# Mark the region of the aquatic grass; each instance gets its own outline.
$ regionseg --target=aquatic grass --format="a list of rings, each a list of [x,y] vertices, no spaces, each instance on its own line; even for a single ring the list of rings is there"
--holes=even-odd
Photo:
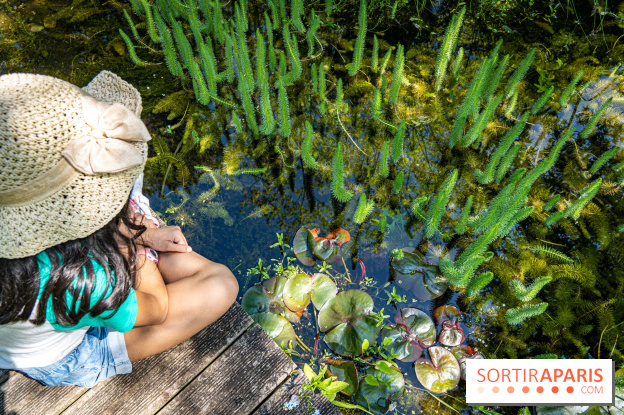
[[[281,136],[286,137],[290,136],[291,131],[290,118],[290,110],[288,97],[282,76],[278,80],[279,85],[278,96],[279,125],[280,126],[279,130]]]
[[[552,95],[554,91],[554,86],[551,86],[534,104],[531,110],[531,114],[536,115],[547,101],[549,100]]]
[[[557,203],[560,200],[561,196],[560,194],[556,194],[550,199],[549,199],[547,203],[545,203],[542,209],[544,210],[542,211],[548,211],[552,209]]]
[[[591,134],[594,130],[600,119],[612,101],[614,97],[609,97],[599,108],[593,116],[592,116],[583,129],[579,134],[580,138],[587,139]]]
[[[353,193],[344,188],[344,166],[343,159],[342,144],[338,142],[332,161],[332,180],[331,187],[334,198],[340,202],[345,203],[349,201],[353,197]]]
[[[357,73],[361,65],[364,52],[365,38],[367,30],[367,11],[366,0],[360,0],[360,8],[358,18],[358,34],[355,45],[354,50],[353,59],[350,67],[348,72],[350,76],[355,76]]]
[[[392,161],[396,164],[400,159],[403,153],[403,149],[405,137],[406,127],[406,121],[402,119],[395,133],[394,138],[392,142]]]
[[[461,213],[460,219],[459,219],[458,223],[455,228],[456,233],[461,235],[465,233],[469,216],[471,211],[473,199],[473,195],[469,195],[469,196]]]
[[[399,44],[395,58],[392,79],[390,87],[389,99],[388,100],[390,104],[396,104],[398,100],[399,91],[402,81],[404,65],[404,49],[403,45]],[[382,64],[382,68],[386,66]]]
[[[435,87],[436,92],[440,90],[445,77],[448,65],[452,55],[455,51],[457,45],[459,34],[466,10],[465,6],[460,10],[459,14],[454,14],[446,30],[442,44],[439,50],[435,67],[435,76],[436,80]]]
[[[577,84],[581,78],[583,74],[583,70],[580,70],[574,77],[561,94],[559,100],[560,105],[563,107],[567,106],[570,97],[574,91]]]
[[[142,61],[137,55],[131,40],[129,36],[121,29],[119,29],[119,32],[127,47],[128,52],[129,56],[133,62],[137,65],[141,66],[146,64],[146,62]]]
[[[359,225],[363,223],[373,211],[375,206],[374,202],[371,200],[367,200],[366,194],[362,193],[360,197],[358,204],[353,216],[353,221]]]
[[[527,56],[513,73],[509,79],[506,87],[505,94],[506,99],[509,99],[514,93],[518,85],[523,79],[530,67],[533,61],[536,52],[536,48],[532,48]]]
[[[383,178],[387,178],[389,174],[389,166],[388,162],[390,149],[390,142],[386,140],[383,144],[379,162],[379,168],[377,173],[379,177]]]
[[[615,147],[603,153],[595,162],[594,162],[589,171],[593,174],[596,174],[600,168],[619,152],[620,148],[619,147]]]
[[[402,190],[404,181],[404,172],[401,171],[395,178],[392,191],[393,194],[400,194]]]
[[[314,157],[312,153],[312,148],[314,136],[314,132],[311,124],[308,119],[305,122],[306,130],[303,145],[302,143],[301,152],[302,158],[305,166],[313,170],[317,170],[319,168],[319,164]]]
[[[439,226],[443,214],[445,213],[446,207],[449,201],[456,182],[458,177],[458,170],[454,169],[447,177],[440,187],[435,197],[432,201],[425,218],[425,227],[424,238],[431,238],[436,232]]]
[[[374,35],[373,40],[373,46],[371,58],[371,69],[373,72],[377,72],[379,68],[378,61],[378,53],[379,47],[378,40],[376,35]]]

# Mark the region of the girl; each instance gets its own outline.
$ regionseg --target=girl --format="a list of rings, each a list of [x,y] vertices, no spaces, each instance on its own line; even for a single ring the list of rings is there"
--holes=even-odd
[[[0,75],[0,368],[16,370],[47,385],[74,385],[90,387],[112,375],[130,373],[133,362],[168,349],[191,337],[224,314],[236,299],[238,283],[228,268],[193,253],[178,227],[158,227],[151,221],[140,193],[140,176],[146,160],[149,134],[139,117],[142,108],[139,92],[114,74],[103,70],[83,89],[56,78],[30,74]],[[133,197],[128,198],[135,183]]]

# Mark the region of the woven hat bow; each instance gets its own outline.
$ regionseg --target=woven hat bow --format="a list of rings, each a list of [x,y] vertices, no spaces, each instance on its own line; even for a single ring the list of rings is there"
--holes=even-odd
[[[109,105],[83,93],[81,96],[84,118],[87,125],[92,128],[91,134],[72,140],[62,153],[66,160],[77,170],[88,175],[119,172],[142,164],[144,160],[140,151],[127,141],[149,141],[151,138],[145,125],[134,113],[124,106],[118,103]]]

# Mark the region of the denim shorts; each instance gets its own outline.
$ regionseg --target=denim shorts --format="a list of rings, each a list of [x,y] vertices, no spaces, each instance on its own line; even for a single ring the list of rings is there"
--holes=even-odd
[[[47,386],[68,385],[74,385],[89,388],[106,379],[117,374],[126,374],[131,372],[132,366],[127,353],[123,334],[112,329],[104,327],[91,327],[86,333],[82,342],[64,358],[59,361],[45,367],[21,369],[17,371]]]

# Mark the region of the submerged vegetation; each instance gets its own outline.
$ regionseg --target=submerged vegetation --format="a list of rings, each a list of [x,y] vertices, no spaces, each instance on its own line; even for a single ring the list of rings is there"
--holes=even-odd
[[[623,76],[617,60],[624,52],[620,39],[624,9],[587,1],[595,10],[594,22],[586,19],[577,1],[532,5],[520,1],[442,2],[365,1],[347,2],[176,0],[136,0],[106,4],[76,0],[70,5],[53,3],[41,26],[10,13],[1,15],[3,70],[34,70],[47,60],[36,41],[40,29],[66,41],[52,26],[57,24],[88,45],[69,74],[57,69],[47,71],[82,86],[101,69],[112,69],[137,86],[144,97],[147,122],[153,137],[146,173],[146,188],[163,220],[183,227],[190,243],[205,252],[250,272],[240,275],[243,304],[252,317],[301,364],[307,363],[311,391],[320,390],[346,411],[356,405],[376,414],[395,406],[397,411],[452,412],[466,408],[460,380],[466,358],[526,358],[544,355],[572,358],[613,358],[621,367],[624,336],[624,231]],[[533,24],[539,35],[524,43],[509,18]],[[74,26],[104,15],[104,10],[113,11],[111,21],[76,32]],[[277,258],[258,247],[270,246],[274,232],[280,232]],[[567,33],[556,23],[566,15],[578,20]],[[515,408],[495,408],[506,415],[519,413]],[[548,44],[536,42],[545,33],[552,34]],[[38,10],[36,2],[14,10]],[[438,17],[430,13],[437,7],[447,7]],[[486,35],[475,39],[468,26]],[[93,44],[101,30],[107,39]],[[183,191],[197,184],[191,196]]]

